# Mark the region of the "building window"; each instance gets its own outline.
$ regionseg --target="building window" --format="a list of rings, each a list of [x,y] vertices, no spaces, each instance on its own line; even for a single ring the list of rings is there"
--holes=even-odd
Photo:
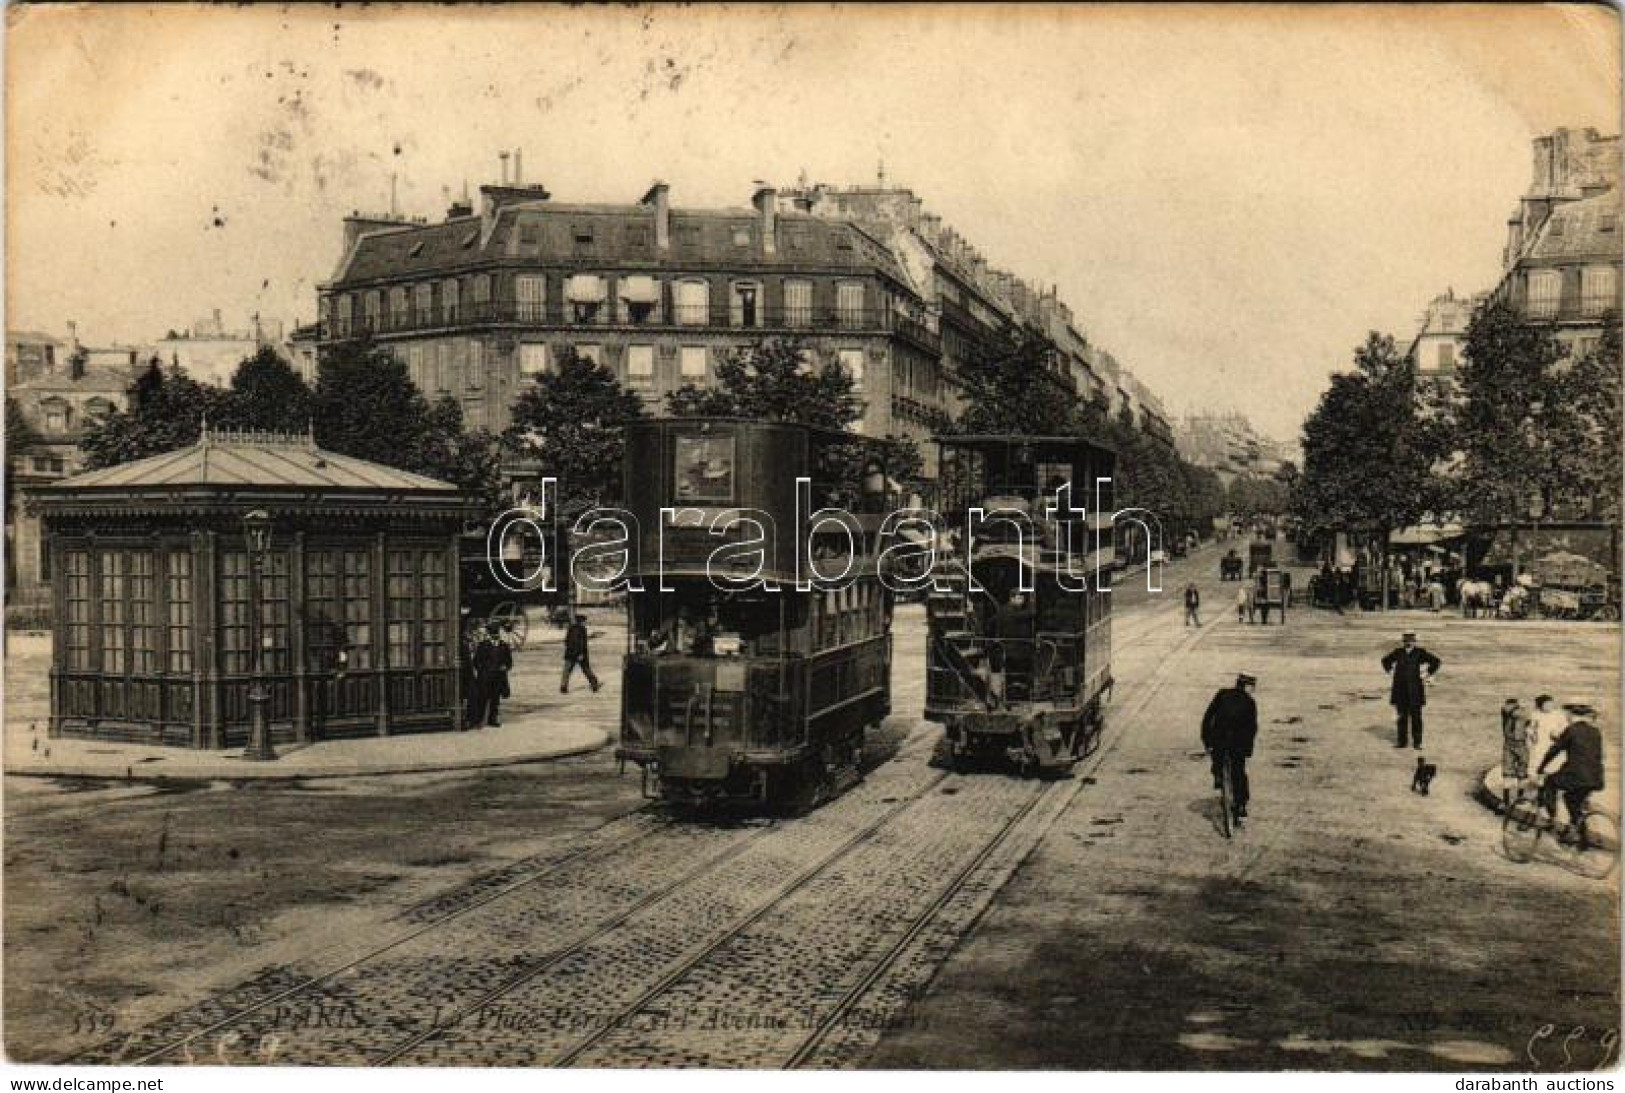
[[[64,590],[66,605],[65,643],[67,667],[71,670],[91,670],[90,555],[84,550],[73,550],[66,553]]]
[[[396,286],[389,290],[390,319],[391,329],[405,328],[409,320],[409,305],[407,289],[403,286]]]
[[[70,408],[66,402],[54,399],[41,404],[46,431],[60,433],[67,433],[70,423]]]
[[[151,551],[139,550],[129,552],[128,590],[131,631],[131,670],[136,675],[150,675],[158,670],[158,660],[154,556]]]
[[[587,324],[600,322],[604,311],[605,287],[603,279],[597,275],[579,274],[569,277],[565,285],[565,298],[570,309],[572,322]]]
[[[406,349],[406,362],[411,379],[415,386],[424,391],[428,390],[427,376],[424,367],[424,346],[420,344],[411,344]]]
[[[450,663],[447,596],[448,586],[445,554],[438,550],[423,550],[420,555],[420,650],[419,667],[440,667]]]
[[[375,290],[366,293],[363,306],[365,326],[363,331],[369,333],[378,331],[381,327],[381,294]]]
[[[460,296],[460,286],[456,280],[447,280],[443,282],[441,299],[442,311],[442,322],[449,324],[459,321]]]
[[[703,379],[707,373],[707,358],[705,346],[683,346],[680,350],[680,375],[686,379]]]
[[[1587,316],[1600,315],[1617,307],[1618,283],[1616,268],[1609,266],[1593,266],[1582,269],[1582,309]]]
[[[546,372],[549,368],[548,351],[547,344],[542,342],[522,342],[519,347],[519,366],[522,375],[531,376]]]
[[[315,550],[305,553],[305,613],[307,621],[307,639],[311,666],[321,673],[338,667],[338,653],[344,642],[343,628],[339,617],[338,594],[338,556],[332,550]]]
[[[576,355],[581,361],[588,361],[595,365],[600,365],[602,361],[602,346],[594,343],[587,343],[574,346]]]
[[[732,230],[732,242],[735,247],[748,247],[751,243],[751,231],[749,227],[744,225],[735,225]]]
[[[343,598],[344,642],[349,654],[349,667],[353,669],[367,669],[372,667],[371,595],[370,558],[366,550],[343,552],[342,594]]]
[[[192,557],[189,550],[170,550],[167,560],[167,670],[171,673],[190,673],[193,668],[192,630],[193,622],[192,583]]]
[[[761,286],[753,282],[736,282],[731,285],[730,298],[730,317],[732,325],[739,327],[756,327],[760,325]]]
[[[1561,273],[1555,270],[1532,271],[1528,276],[1526,309],[1529,316],[1540,318],[1555,316],[1558,311],[1561,288]]]
[[[432,365],[435,377],[437,391],[452,391],[455,381],[455,369],[450,345],[442,342],[431,342],[425,347],[426,367]]]
[[[863,317],[863,285],[859,282],[838,282],[837,287],[837,309],[839,325],[843,327],[857,327],[862,325]]]
[[[353,314],[353,297],[347,294],[337,297],[337,324],[336,333],[338,337],[349,337],[351,333]]]
[[[804,280],[786,280],[784,284],[785,325],[791,327],[802,327],[810,325],[812,320],[812,283]]]
[[[387,610],[388,664],[392,667],[414,667],[413,643],[418,599],[413,562],[414,552],[409,550],[393,550],[388,552],[387,587]]]
[[[415,300],[414,317],[416,324],[420,326],[428,326],[433,320],[433,293],[432,284],[424,283],[415,286],[414,291]]]
[[[545,290],[545,278],[537,275],[520,275],[515,278],[515,292],[519,321],[539,322],[544,320]]]
[[[489,307],[491,296],[491,279],[489,275],[482,274],[475,277],[472,284],[472,300],[475,311],[473,317],[477,319],[490,318]]]
[[[627,382],[631,387],[645,388],[653,386],[654,368],[654,348],[650,345],[632,345],[627,348],[626,359]]]
[[[485,364],[484,343],[478,340],[468,340],[467,345],[467,387],[472,390],[480,389],[483,385]]]
[[[707,282],[699,280],[683,280],[676,285],[676,322],[685,325],[704,325],[708,322],[709,300],[709,287]]]
[[[1454,367],[1455,359],[1455,347],[1453,343],[1443,343],[1438,346],[1437,359],[1437,365],[1440,370],[1447,370]]]
[[[633,275],[620,278],[618,288],[626,321],[634,325],[641,325],[658,320],[658,306],[660,298],[659,284],[654,278],[646,275]]]
[[[535,220],[527,219],[520,222],[519,227],[519,242],[522,247],[539,248],[540,242],[540,226]]]
[[[838,359],[842,371],[851,378],[855,389],[862,390],[864,382],[864,352],[860,349],[843,349],[838,351]]]

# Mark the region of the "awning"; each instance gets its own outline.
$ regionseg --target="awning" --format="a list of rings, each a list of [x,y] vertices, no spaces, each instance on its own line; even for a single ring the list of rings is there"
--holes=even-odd
[[[621,278],[619,282],[620,295],[626,302],[640,304],[656,304],[659,298],[658,286],[653,277],[645,275],[636,275]]]
[[[565,299],[571,303],[596,303],[604,300],[605,292],[603,279],[595,275],[577,274],[567,280],[565,288]]]
[[[1390,534],[1389,546],[1424,546],[1464,536],[1465,531],[1460,524],[1429,524],[1402,528]]]

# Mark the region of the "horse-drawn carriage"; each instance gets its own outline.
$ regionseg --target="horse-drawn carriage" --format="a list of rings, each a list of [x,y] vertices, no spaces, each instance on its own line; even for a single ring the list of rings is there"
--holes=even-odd
[[[1539,558],[1533,567],[1536,584],[1535,603],[1541,616],[1548,618],[1617,621],[1620,617],[1620,582],[1617,574],[1609,573],[1603,566],[1577,554],[1558,552]]]
[[[1248,547],[1248,575],[1253,576],[1262,568],[1273,565],[1273,544],[1270,540],[1252,541]]]
[[[1220,560],[1220,581],[1240,581],[1243,576],[1244,563],[1233,547]]]

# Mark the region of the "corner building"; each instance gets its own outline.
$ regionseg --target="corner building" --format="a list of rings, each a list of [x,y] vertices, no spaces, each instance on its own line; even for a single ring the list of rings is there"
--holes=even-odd
[[[854,378],[866,408],[855,426],[866,434],[928,436],[932,428],[915,416],[946,421],[946,389],[928,395],[930,414],[905,416],[894,412],[897,377],[937,370],[939,338],[926,324],[924,306],[890,249],[859,225],[781,210],[772,187],[759,187],[749,208],[679,209],[671,206],[669,186],[657,181],[637,204],[557,204],[543,186],[506,182],[481,187],[479,209],[464,201],[453,205],[442,223],[353,215],[345,220],[344,254],[332,280],[320,288],[319,346],[367,336],[399,355],[426,396],[455,396],[469,426],[500,430],[510,425],[512,402],[536,374],[555,368],[565,346],[607,367],[658,414],[664,410],[664,395],[685,385],[710,386],[725,351],[778,336],[804,339],[817,363],[836,362]]]

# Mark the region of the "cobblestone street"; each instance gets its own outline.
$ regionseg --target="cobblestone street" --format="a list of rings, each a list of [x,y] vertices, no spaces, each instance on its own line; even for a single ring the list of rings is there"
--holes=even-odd
[[[1497,819],[1469,797],[1476,778],[1497,759],[1500,694],[1605,690],[1614,631],[1404,615],[1447,665],[1429,709],[1429,755],[1442,769],[1430,797],[1409,792],[1411,752],[1394,751],[1379,658],[1402,618],[1292,611],[1284,628],[1238,625],[1206,551],[1163,575],[1170,590],[1195,577],[1212,605],[1201,630],[1184,627],[1173,595],[1148,596],[1136,574],[1117,591],[1117,687],[1106,745],[1067,781],[1049,784],[990,773],[950,774],[929,765],[937,728],[922,721],[922,620],[917,607],[899,611],[894,716],[871,742],[866,781],[806,819],[725,824],[678,822],[658,809],[630,811],[629,778],[597,781],[591,811],[611,819],[434,892],[396,880],[371,894],[342,885],[259,925],[236,963],[253,974],[206,980],[174,973],[88,1005],[111,1015],[103,1026],[36,1043],[13,1035],[11,1051],[25,1057],[79,1041],[78,1057],[108,1061],[672,1066],[967,1066],[994,1057],[1011,1066],[1272,1067],[1302,1065],[1518,1066],[1541,1025],[1602,1025],[1614,1007],[1608,884],[1580,879],[1548,861],[1516,867],[1500,856]],[[1254,817],[1233,842],[1220,838],[1195,729],[1207,696],[1240,668],[1259,674],[1263,730],[1253,767]],[[1521,676],[1531,651],[1556,639],[1576,650],[1565,678]],[[346,935],[288,924],[333,899],[348,903]],[[16,815],[61,814],[62,798],[36,789],[12,802]],[[151,800],[102,789],[101,826]],[[1502,968],[1556,961],[1543,995]],[[345,791],[352,802],[391,794],[401,780],[375,779]],[[27,954],[11,951],[8,991],[30,992]],[[564,787],[552,776],[535,781],[535,803]],[[173,942],[208,947],[208,929],[174,935]],[[606,753],[568,763],[609,774]],[[468,772],[456,792],[478,793],[480,773]]]

